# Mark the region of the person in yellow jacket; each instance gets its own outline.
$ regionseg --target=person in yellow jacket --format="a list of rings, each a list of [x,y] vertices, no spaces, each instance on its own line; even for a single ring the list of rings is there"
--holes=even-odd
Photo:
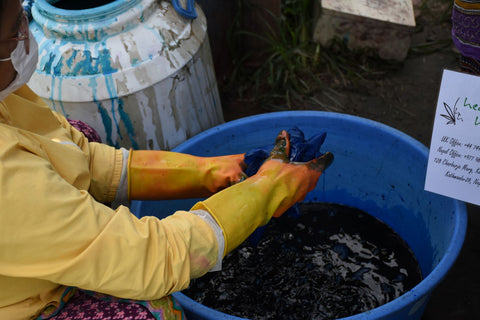
[[[242,154],[203,158],[174,152],[118,149],[100,143],[90,142],[62,116],[52,111],[25,84],[33,73],[37,60],[37,46],[28,29],[28,21],[19,0],[0,0],[0,299],[0,319],[104,319],[113,314],[116,319],[176,319],[184,317],[182,310],[170,294],[188,287],[190,279],[220,268],[223,257],[245,240],[258,226],[265,225],[272,216],[279,216],[314,188],[321,174],[334,158],[330,153],[304,164],[288,163],[289,138],[285,130],[280,133],[270,157],[253,177],[245,179]],[[136,218],[125,205],[114,209],[104,204],[123,199],[169,199],[209,197],[191,208],[160,220],[154,217]]]

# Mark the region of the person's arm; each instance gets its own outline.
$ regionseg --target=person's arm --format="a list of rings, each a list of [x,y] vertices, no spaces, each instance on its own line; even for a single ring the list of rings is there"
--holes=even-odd
[[[52,140],[64,145],[68,144],[81,150],[83,154],[77,156],[87,162],[86,172],[80,177],[71,178],[76,184],[85,188],[101,203],[110,203],[121,194],[117,194],[122,175],[126,177],[126,162],[123,158],[128,158],[128,151],[114,148],[105,144],[91,143],[82,133],[72,126],[63,115],[50,109],[43,100],[25,85],[0,103],[0,117],[6,124],[33,134],[38,134],[38,140],[44,145],[49,144],[44,149],[50,153],[61,153],[60,147],[50,144],[47,140]],[[67,165],[58,163],[63,160],[61,156],[57,157],[49,157],[63,168]],[[76,171],[66,169],[63,174]],[[123,196],[126,200],[126,190]]]
[[[227,244],[222,253],[211,225],[195,214],[185,211],[180,211],[162,220],[152,217],[136,218],[126,207],[121,206],[115,211],[95,200],[86,189],[72,186],[78,181],[84,185],[82,174],[75,174],[75,163],[69,160],[52,165],[54,158],[47,162],[48,155],[64,158],[54,144],[51,150],[37,149],[38,153],[46,152],[45,158],[31,151],[28,142],[22,138],[18,141],[0,135],[0,162],[2,166],[0,172],[0,199],[3,213],[0,217],[0,274],[6,277],[39,279],[68,286],[74,286],[125,298],[140,299],[155,299],[187,287],[191,278],[198,277],[210,270],[215,263],[235,247],[260,225],[266,224],[272,215],[279,215],[291,205],[300,200],[314,187],[322,171],[329,162],[316,160],[304,165],[286,163],[277,156],[266,162],[255,176],[222,191],[195,206],[192,211],[208,212],[222,229]],[[70,151],[78,152],[78,161],[85,161],[75,146],[67,145]],[[60,168],[68,171],[63,176],[59,174]]]
[[[121,206],[115,211],[99,203],[85,190],[78,190],[59,175],[51,163],[12,142],[2,141],[0,158],[3,168],[0,172],[2,213],[0,224],[0,274],[9,277],[41,279],[68,286],[74,286],[125,298],[140,299],[155,299],[187,287],[190,279],[206,273],[217,261],[218,245],[211,227],[199,217],[184,210],[162,220],[152,217],[137,218],[125,207]]]
[[[244,154],[239,154],[209,157],[202,157],[169,151],[149,150],[127,150],[121,147],[122,168],[116,200],[153,200],[176,199],[206,197],[243,180],[247,177],[243,171],[245,167]],[[54,113],[62,125],[69,131],[73,141],[85,152],[92,154],[92,169],[105,168],[103,156],[98,162],[93,156],[110,152],[105,144],[91,143],[80,132],[70,125],[66,119],[57,113]],[[116,170],[118,163],[110,168]],[[91,182],[99,182],[94,177]],[[114,175],[119,174],[115,171]]]
[[[245,167],[243,154],[238,154],[213,157],[199,157],[191,155],[167,151],[147,150],[115,150],[107,145],[91,142],[79,131],[73,127],[63,115],[48,108],[43,101],[25,85],[15,93],[16,99],[10,101],[12,106],[8,112],[16,114],[12,117],[17,121],[12,125],[41,134],[48,134],[50,138],[56,138],[60,141],[71,141],[82,150],[90,163],[91,171],[91,193],[98,200],[102,202],[113,202],[112,194],[118,198],[119,202],[127,198],[134,200],[149,199],[157,200],[164,199],[196,198],[209,196],[220,190],[245,179],[247,175],[242,171]],[[112,192],[111,183],[114,188],[117,192]]]
[[[240,154],[210,157],[202,157],[168,151],[131,150],[128,160],[128,199],[140,199],[144,200],[196,198],[209,196],[225,188],[244,180],[246,176],[243,170],[245,166],[244,161],[244,154]]]

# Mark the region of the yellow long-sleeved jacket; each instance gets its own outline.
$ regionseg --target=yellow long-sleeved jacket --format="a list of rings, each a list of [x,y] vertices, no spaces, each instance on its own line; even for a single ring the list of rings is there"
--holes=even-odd
[[[29,319],[36,316],[46,305],[57,304],[66,286],[73,286],[125,298],[145,300],[156,299],[187,287],[190,279],[206,273],[217,261],[218,245],[211,228],[200,218],[186,211],[180,211],[162,220],[152,217],[136,218],[127,207],[121,206],[114,210],[102,204],[114,200],[123,167],[122,151],[102,144],[88,142],[82,134],[69,125],[65,118],[51,110],[25,86],[0,103],[0,319]]]

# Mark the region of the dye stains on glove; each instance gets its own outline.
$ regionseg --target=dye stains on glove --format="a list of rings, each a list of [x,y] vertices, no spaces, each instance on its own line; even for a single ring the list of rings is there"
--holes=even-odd
[[[223,230],[225,241],[225,247],[224,256],[244,241],[260,226],[266,225],[273,216],[279,216],[296,203],[303,200],[308,192],[314,189],[320,176],[333,160],[333,155],[328,152],[319,157],[303,163],[291,162],[289,158],[291,147],[288,133],[284,129],[278,136],[270,155],[259,168],[258,172],[246,180],[225,189],[205,200],[196,204],[191,210],[205,210],[209,212]]]
[[[292,162],[307,162],[320,156],[323,154],[320,149],[326,137],[326,133],[317,134],[306,140],[303,131],[296,127],[287,130],[289,137],[290,148],[289,159]],[[247,176],[251,176],[255,174],[263,163],[269,156],[274,146],[273,145],[269,145],[250,150],[245,155],[244,161],[247,166],[245,172]]]
[[[166,151],[140,150],[132,150],[129,157],[128,170],[128,191],[129,199],[142,200],[156,200],[179,199],[207,197],[221,190],[245,179],[243,154],[219,156],[215,157],[200,157],[181,153]]]
[[[305,136],[302,130],[297,127],[292,128],[287,130],[290,138],[289,139],[290,148],[289,159],[292,162],[307,162],[322,155],[320,149],[326,137],[326,133],[325,132],[315,135],[308,139],[305,139]],[[249,176],[254,175],[269,156],[273,146],[269,145],[253,149],[247,152],[244,161],[247,166],[245,173]],[[260,227],[249,237],[249,241],[254,247],[258,244],[263,234],[264,228]],[[297,203],[286,212],[289,216],[298,217],[300,213]]]
[[[284,201],[278,204],[273,212],[273,217],[278,217],[284,214],[293,205],[303,200],[307,194],[314,189],[320,176],[324,171],[333,161],[333,155],[328,152],[317,158],[312,159],[307,162],[301,162],[291,161],[289,155],[291,151],[291,145],[289,135],[284,129],[277,137],[269,158],[264,162],[255,175],[250,178],[252,180],[261,180],[267,178],[273,181],[283,180],[287,185],[282,189],[283,193]],[[268,194],[268,192],[263,192],[263,194]]]

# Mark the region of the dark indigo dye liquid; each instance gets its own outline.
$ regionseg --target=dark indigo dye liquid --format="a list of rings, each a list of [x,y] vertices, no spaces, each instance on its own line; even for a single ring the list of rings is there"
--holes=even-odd
[[[370,310],[393,300],[412,288],[422,280],[421,272],[416,259],[406,243],[389,227],[381,221],[362,211],[341,205],[316,203],[301,205],[299,217],[285,216],[272,220],[264,231],[261,241],[254,248],[248,240],[224,259],[222,271],[209,273],[202,278],[194,280],[184,294],[208,307],[231,315],[252,319],[333,319],[350,316]]]

